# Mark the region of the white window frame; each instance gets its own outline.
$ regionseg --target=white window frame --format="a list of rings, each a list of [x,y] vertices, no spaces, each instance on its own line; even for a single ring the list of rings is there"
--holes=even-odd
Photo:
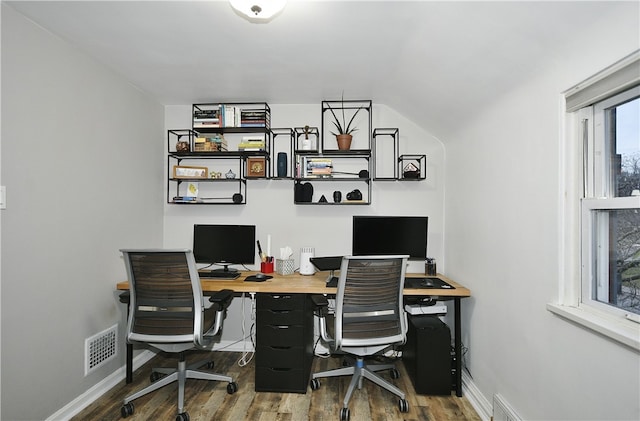
[[[630,85],[613,87],[614,92],[600,92],[599,96],[593,95],[590,103],[570,104],[574,109],[567,109],[568,96],[578,93],[577,98],[599,84],[610,87],[612,79],[621,74],[620,69],[626,70],[640,63],[640,50],[597,75],[566,92],[561,99],[563,141],[560,147],[560,173],[565,175],[561,188],[560,231],[560,249],[565,253],[561,256],[560,283],[557,302],[547,304],[548,310],[640,352],[640,317],[592,299],[593,260],[591,250],[593,216],[597,210],[640,208],[640,197],[609,197],[607,171],[599,171],[593,156],[602,156],[604,143],[595,141],[602,138],[596,130],[604,130],[601,118],[603,109],[618,101],[617,95],[622,90],[628,90]]]

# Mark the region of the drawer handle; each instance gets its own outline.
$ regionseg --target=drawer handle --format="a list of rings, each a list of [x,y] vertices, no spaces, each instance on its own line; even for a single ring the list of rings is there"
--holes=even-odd
[[[271,312],[277,314],[286,314],[292,312],[289,310],[268,310]]]

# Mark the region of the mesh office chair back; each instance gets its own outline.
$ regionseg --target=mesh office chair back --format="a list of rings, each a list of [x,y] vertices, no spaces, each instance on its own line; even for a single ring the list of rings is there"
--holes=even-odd
[[[335,335],[336,347],[358,355],[367,355],[372,353],[372,347],[379,346],[381,349],[391,344],[404,342],[407,330],[406,317],[402,307],[402,294],[408,256],[348,256],[343,258],[338,285],[336,300],[336,316]],[[358,347],[366,348],[359,352]]]
[[[161,342],[174,341],[192,341],[194,330],[194,315],[195,297],[203,295],[200,291],[195,291],[191,279],[186,253],[173,251],[151,252],[128,252],[131,272],[131,284],[133,312],[131,320],[130,339],[148,341],[157,340]]]

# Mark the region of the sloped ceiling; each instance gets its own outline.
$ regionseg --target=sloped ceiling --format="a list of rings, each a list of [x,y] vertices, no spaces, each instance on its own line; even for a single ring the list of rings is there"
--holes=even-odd
[[[248,22],[235,13],[226,1],[82,1],[6,2],[12,7],[38,24],[104,63],[163,104],[187,104],[212,101],[265,101],[275,104],[318,103],[324,99],[339,99],[343,92],[347,99],[368,99],[394,108],[437,136],[443,136],[466,115],[527,79],[534,72],[553,63],[589,28],[607,20],[607,16],[617,8],[634,6],[629,3],[600,2],[362,1],[289,1],[286,9],[270,23],[256,24]]]

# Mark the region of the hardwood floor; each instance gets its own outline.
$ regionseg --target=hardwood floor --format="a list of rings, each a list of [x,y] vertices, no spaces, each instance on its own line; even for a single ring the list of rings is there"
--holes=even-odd
[[[349,381],[347,377],[321,379],[321,387],[315,391],[308,389],[306,394],[254,392],[254,360],[242,368],[237,363],[242,354],[230,352],[190,352],[187,357],[187,362],[213,358],[215,363],[214,372],[230,375],[238,385],[238,391],[230,396],[227,392],[227,383],[188,379],[185,394],[185,408],[192,421],[216,420],[295,421],[339,420],[339,413],[344,395]],[[455,396],[434,396],[416,395],[411,381],[401,362],[397,366],[401,377],[393,382],[406,393],[410,411],[402,414],[398,408],[398,398],[369,381],[365,382],[362,390],[356,390],[350,402],[351,421],[392,421],[396,420],[417,421],[481,421],[479,417],[466,398],[459,398]],[[133,382],[127,386],[124,380],[74,417],[72,421],[100,420],[105,421],[121,419],[120,411],[123,397],[148,385],[152,367],[173,367],[178,364],[175,355],[161,353],[135,372]],[[126,420],[175,420],[177,408],[177,387],[174,383],[134,401],[135,413]],[[342,364],[341,357],[329,358],[314,358],[312,372],[338,367]],[[383,374],[386,378],[390,378],[388,374]]]

